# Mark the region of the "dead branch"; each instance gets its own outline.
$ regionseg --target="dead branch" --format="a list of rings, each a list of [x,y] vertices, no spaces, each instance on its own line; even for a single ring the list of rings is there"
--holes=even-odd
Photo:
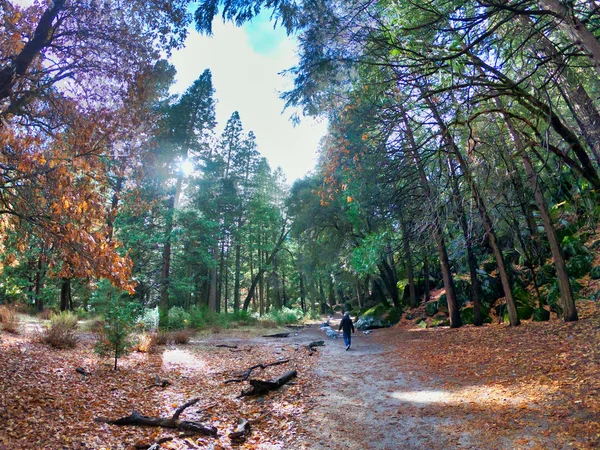
[[[198,422],[181,420],[179,418],[182,412],[187,408],[198,402],[200,399],[196,398],[179,407],[175,412],[171,418],[157,417],[150,417],[142,415],[134,410],[131,415],[114,420],[102,418],[94,419],[98,422],[111,424],[121,426],[126,425],[162,427],[203,434],[209,436],[217,436],[217,428],[210,426],[206,426]]]
[[[268,381],[253,379],[250,380],[251,389],[245,391],[243,389],[239,397],[261,395],[277,389],[284,385],[297,376],[297,370],[291,370],[272,380]]]
[[[159,376],[157,374],[155,377],[155,382],[152,384],[144,388],[146,390],[150,389],[154,387],[160,387],[164,388],[172,384],[171,382],[165,379],[161,380]]]
[[[233,349],[237,349],[238,347],[237,345],[221,344],[217,344],[216,347],[225,348]]]
[[[264,335],[261,337],[272,338],[284,338],[288,337],[290,333],[289,332],[287,333],[277,333],[269,335]]]
[[[323,346],[325,345],[324,341],[320,340],[322,341],[314,341],[306,345],[305,348],[307,348],[309,352],[309,355],[312,356],[313,352],[317,351],[316,350],[315,347]]]
[[[238,376],[242,378],[229,379],[224,382],[226,384],[236,382],[241,382],[245,381],[250,377],[251,373],[254,369],[260,368],[264,370],[265,368],[286,363],[290,361],[288,358],[283,360],[277,361],[271,363],[265,364],[258,364],[253,366],[249,368],[245,371],[240,373]]]
[[[239,417],[238,422],[238,426],[235,431],[231,432],[228,436],[233,441],[241,441],[245,439],[249,435],[251,431],[250,422],[247,420]]]

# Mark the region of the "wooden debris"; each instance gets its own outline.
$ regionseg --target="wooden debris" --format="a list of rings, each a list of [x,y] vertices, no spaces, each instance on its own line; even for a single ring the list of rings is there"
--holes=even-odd
[[[251,373],[254,369],[260,368],[264,370],[265,368],[286,363],[290,361],[289,359],[281,360],[266,364],[258,364],[253,366],[249,368],[245,371],[240,373],[238,378],[226,380],[224,383],[226,384],[236,382],[241,382],[245,381],[250,377]]]
[[[319,341],[314,341],[310,343],[305,346],[308,350],[309,351],[309,355],[312,355],[316,350],[315,348],[320,346],[324,346],[325,344],[325,342],[321,340]]]
[[[157,417],[150,417],[142,415],[134,410],[131,415],[114,420],[102,418],[94,419],[98,422],[121,426],[125,425],[162,427],[203,434],[209,436],[217,436],[217,428],[210,426],[206,426],[198,422],[181,420],[178,418],[184,410],[198,402],[201,399],[197,398],[186,403],[178,408],[171,418]]]
[[[284,338],[288,337],[290,333],[289,332],[287,333],[277,333],[269,335],[264,335],[261,337],[272,338]]]
[[[86,371],[84,368],[78,367],[74,369],[76,372],[82,375],[82,379],[86,377],[91,375],[91,373]]]
[[[217,344],[216,347],[222,348],[237,349],[238,347],[237,345],[223,344]]]
[[[152,384],[144,388],[146,390],[150,389],[154,387],[160,387],[164,388],[172,384],[171,383],[171,382],[165,379],[161,380],[159,376],[157,374],[155,377],[155,382]]]
[[[238,426],[235,431],[231,432],[228,436],[232,441],[237,441],[237,442],[245,440],[248,435],[249,435],[251,430],[250,423],[248,420],[241,418],[238,421]]]
[[[290,381],[297,376],[296,370],[291,370],[272,380],[268,381],[253,379],[250,380],[251,389],[246,391],[242,391],[239,397],[258,395],[262,395],[271,391],[276,390]]]

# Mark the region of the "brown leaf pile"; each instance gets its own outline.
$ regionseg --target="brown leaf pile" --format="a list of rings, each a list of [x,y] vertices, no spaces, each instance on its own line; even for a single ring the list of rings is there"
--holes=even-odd
[[[242,351],[216,347],[217,340],[192,340],[191,345],[162,347],[158,354],[134,353],[120,360],[118,372],[111,370],[111,361],[99,359],[93,352],[93,343],[85,339],[73,350],[54,350],[28,337],[2,334],[0,345],[0,384],[2,391],[0,398],[0,448],[12,449],[133,449],[136,445],[151,444],[163,437],[174,437],[172,441],[161,444],[161,448],[179,449],[202,448],[227,449],[282,448],[285,442],[293,440],[296,430],[295,419],[305,408],[303,387],[309,380],[308,374],[315,358],[308,357],[305,349],[296,345],[256,341],[242,346]],[[181,419],[198,421],[218,428],[219,435],[216,439],[200,436],[183,437],[175,430],[127,426],[122,427],[96,422],[96,418],[114,419],[129,415],[135,410],[144,415],[170,417],[178,406],[195,397],[202,399],[182,414]],[[248,388],[247,382],[224,384],[232,375],[256,364],[291,358],[289,363],[253,371],[251,378],[269,379],[291,369],[299,371],[294,383],[263,397],[237,398],[243,388]],[[241,444],[232,444],[227,435],[237,427],[238,417],[250,420],[252,428],[251,436]],[[155,382],[156,376],[171,382],[166,388],[148,387]],[[85,377],[74,370],[79,366],[91,375]]]
[[[421,329],[405,322],[385,336],[385,340],[398,348],[389,357],[391,369],[401,371],[429,386],[434,385],[447,394],[442,401],[432,402],[424,407],[407,404],[400,410],[402,414],[423,414],[461,419],[465,429],[450,428],[445,432],[458,434],[467,431],[476,435],[476,441],[488,448],[505,448],[505,442],[521,442],[521,447],[530,449],[565,448],[591,449],[600,447],[600,315],[594,302],[578,302],[581,321],[568,323],[557,320],[542,323],[526,322],[515,328],[504,325],[466,326],[459,329]]]

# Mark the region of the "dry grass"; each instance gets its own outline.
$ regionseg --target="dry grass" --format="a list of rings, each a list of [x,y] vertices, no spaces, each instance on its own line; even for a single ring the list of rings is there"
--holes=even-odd
[[[2,325],[2,329],[10,333],[18,334],[19,318],[17,314],[17,309],[12,305],[0,305],[0,321]]]
[[[169,341],[169,333],[164,331],[159,331],[157,334],[156,340],[156,344],[159,345],[167,345]]]
[[[77,316],[70,312],[64,311],[58,314],[54,314],[50,316],[50,323],[44,331],[42,335],[42,341],[51,346],[57,348],[74,348],[77,342],[77,336],[76,334],[78,326],[77,320]]]
[[[157,333],[142,333],[137,336],[137,343],[135,347],[135,351],[142,353],[149,353],[155,350],[158,343],[158,337]]]
[[[186,330],[180,330],[176,331],[173,331],[169,333],[170,337],[170,340],[176,344],[181,344],[181,345],[189,343],[191,335],[190,331]]]

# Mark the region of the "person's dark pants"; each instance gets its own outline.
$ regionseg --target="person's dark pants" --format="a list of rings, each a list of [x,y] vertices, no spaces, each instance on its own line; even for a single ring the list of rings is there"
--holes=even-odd
[[[351,333],[348,333],[344,332],[343,335],[344,342],[347,347],[349,347],[351,344]]]

